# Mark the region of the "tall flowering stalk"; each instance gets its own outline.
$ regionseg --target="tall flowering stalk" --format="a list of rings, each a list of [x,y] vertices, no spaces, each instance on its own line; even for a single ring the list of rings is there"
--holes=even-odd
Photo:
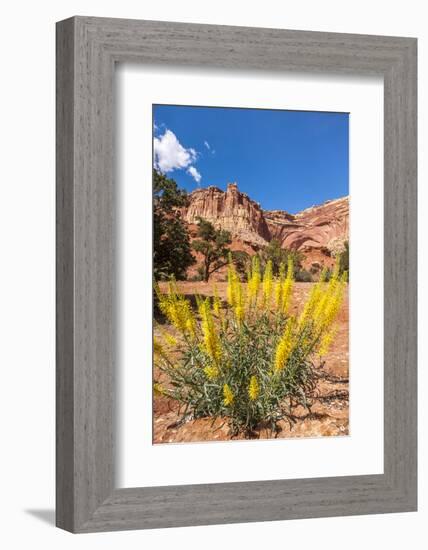
[[[215,285],[214,284],[214,289],[213,307],[213,311],[218,318],[221,318],[221,301],[218,292],[217,286]]]
[[[263,294],[263,301],[262,303],[265,308],[269,309],[271,304],[271,299],[273,284],[272,262],[273,261],[269,260],[266,265],[266,266],[263,278],[263,284],[262,288]]]
[[[175,281],[170,281],[168,288],[168,294],[164,294],[160,292],[158,285],[155,285],[155,289],[158,297],[160,309],[173,326],[181,333],[188,336],[195,337],[196,321],[190,304],[191,303],[178,293]]]
[[[201,346],[202,350],[211,358],[216,365],[218,365],[220,361],[222,352],[220,339],[219,339],[212,314],[209,300],[207,299],[202,301],[199,308],[199,312],[201,317],[201,326],[203,337],[203,343]]]
[[[283,262],[281,262],[279,270],[279,275],[278,279],[274,282],[274,301],[275,309],[280,309],[282,305],[283,287],[285,276],[285,266]]]
[[[286,279],[282,281],[281,286],[281,307],[282,313],[287,314],[291,297],[294,280],[294,269],[293,260],[290,254],[288,258],[287,274]]]
[[[315,387],[316,379],[314,368],[315,357],[324,357],[334,342],[337,326],[337,318],[343,301],[347,283],[345,274],[341,276],[336,268],[329,281],[325,281],[326,271],[312,288],[300,314],[296,316],[289,314],[294,282],[294,266],[290,256],[286,266],[281,264],[278,277],[273,276],[272,263],[268,262],[263,273],[256,255],[252,260],[246,283],[242,283],[233,263],[229,261],[227,275],[226,303],[221,302],[217,286],[213,288],[212,297],[196,297],[196,312],[189,301],[179,293],[176,282],[172,280],[164,294],[156,287],[160,310],[174,330],[156,329],[162,335],[154,340],[154,354],[156,367],[166,375],[169,382],[156,386],[157,392],[180,403],[184,416],[198,417],[227,418],[232,434],[243,433],[249,437],[262,421],[274,430],[281,419],[291,414],[291,403],[299,403],[306,406]]]
[[[250,274],[248,282],[248,294],[250,303],[254,303],[257,299],[260,287],[261,282],[260,259],[256,254],[252,260],[252,268]]]
[[[243,322],[245,315],[245,298],[244,291],[242,285],[239,280],[236,285],[236,298],[235,315],[237,323],[240,324]]]
[[[225,405],[228,406],[232,405],[234,400],[234,396],[232,391],[229,385],[226,382],[223,387],[223,392],[224,400],[223,400]]]
[[[260,392],[260,387],[256,376],[252,375],[254,376],[251,376],[249,385],[248,390],[248,394],[251,402],[252,401],[256,401],[259,396]]]
[[[286,323],[284,331],[282,335],[279,340],[278,344],[276,348],[274,364],[274,372],[277,373],[281,372],[284,369],[292,351],[294,343],[293,332],[294,318],[289,318]]]
[[[237,303],[238,295],[238,286],[240,281],[235,268],[233,264],[231,256],[229,256],[229,261],[227,269],[227,278],[228,282],[227,291],[227,298],[228,304],[232,307],[236,307]]]
[[[318,356],[323,357],[327,354],[337,332],[337,326],[333,326],[332,328],[322,334],[320,341],[320,344],[318,350]]]

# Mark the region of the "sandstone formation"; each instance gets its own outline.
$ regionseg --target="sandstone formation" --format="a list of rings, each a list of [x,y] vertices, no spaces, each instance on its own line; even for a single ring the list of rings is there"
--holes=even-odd
[[[189,207],[183,212],[184,218],[190,224],[197,222],[198,217],[202,217],[216,226],[231,232],[233,236],[240,240],[261,246],[265,246],[271,238],[269,229],[259,204],[250,199],[247,194],[240,192],[236,184],[229,184],[225,193],[219,188],[212,186],[202,189],[198,189],[191,193]]]
[[[313,265],[332,265],[335,253],[340,252],[344,243],[349,237],[349,204],[348,197],[327,201],[323,204],[311,207],[293,215],[283,210],[265,211],[246,194],[240,191],[235,183],[228,185],[225,192],[214,186],[195,190],[190,195],[189,206],[181,212],[193,233],[199,217],[206,219],[215,225],[231,232],[233,240],[232,248],[255,251],[265,246],[273,239],[278,240],[283,248],[301,251],[305,257],[303,264],[306,269],[310,269]]]
[[[349,238],[349,204],[348,197],[344,197],[329,201],[323,204],[306,209],[295,215],[291,215],[285,212],[275,211],[268,211],[264,212],[272,238],[278,239],[284,248],[299,250],[303,252],[315,249],[321,250],[325,249],[330,252],[340,252],[340,245]]]
[[[264,247],[273,239],[279,240],[282,248],[301,251],[304,257],[302,264],[305,269],[319,270],[322,265],[332,266],[334,262],[334,254],[343,250],[343,243],[349,239],[349,201],[347,197],[331,200],[319,205],[310,207],[296,214],[291,214],[283,210],[264,210],[245,193],[240,192],[236,183],[230,183],[225,191],[213,186],[195,190],[190,195],[189,206],[182,210],[183,219],[187,222],[192,239],[196,236],[198,217],[204,218],[216,226],[231,232],[233,238],[231,249],[236,250],[244,250],[250,254]]]

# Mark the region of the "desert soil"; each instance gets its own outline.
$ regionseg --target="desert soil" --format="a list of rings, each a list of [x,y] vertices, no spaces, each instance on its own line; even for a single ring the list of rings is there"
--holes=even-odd
[[[328,354],[323,358],[323,362],[316,364],[319,379],[310,411],[301,406],[296,406],[293,412],[295,421],[291,424],[284,420],[279,423],[280,431],[276,435],[262,426],[257,429],[254,436],[261,439],[332,436],[343,436],[349,434],[349,324],[348,291],[338,317],[338,332]],[[227,423],[224,419],[218,419],[213,422],[210,418],[191,420],[183,424],[179,425],[178,407],[176,402],[163,396],[156,394],[153,401],[154,443],[169,443],[207,441],[222,441],[231,439]],[[312,283],[295,283],[291,307],[292,313],[299,313],[312,287]],[[212,284],[200,282],[180,282],[178,285],[180,292],[187,296],[196,294],[205,295],[212,295]],[[220,297],[225,298],[227,283],[216,283]],[[155,371],[155,378],[163,383],[169,383]],[[161,290],[165,289],[161,283]],[[240,435],[232,439],[239,439]]]

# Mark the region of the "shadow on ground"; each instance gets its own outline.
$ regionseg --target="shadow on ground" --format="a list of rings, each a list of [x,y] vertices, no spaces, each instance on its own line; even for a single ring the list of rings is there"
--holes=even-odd
[[[52,526],[55,526],[55,510],[53,509],[28,509],[24,512]]]

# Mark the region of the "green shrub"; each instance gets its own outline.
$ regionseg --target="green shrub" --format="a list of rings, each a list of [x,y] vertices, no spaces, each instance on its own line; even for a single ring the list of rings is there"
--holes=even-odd
[[[308,271],[303,269],[296,272],[295,279],[297,282],[312,282],[312,274]]]
[[[256,257],[247,284],[242,284],[233,265],[228,266],[227,306],[223,305],[214,287],[214,298],[197,298],[198,314],[193,311],[189,301],[179,294],[174,281],[170,283],[168,293],[163,294],[158,290],[160,309],[174,327],[176,336],[164,333],[163,338],[154,340],[155,363],[161,372],[167,374],[168,382],[163,385],[155,383],[154,390],[180,402],[181,416],[227,418],[232,436],[243,432],[248,438],[262,422],[275,432],[279,420],[291,416],[292,401],[308,406],[307,399],[315,385],[313,362],[315,356],[325,354],[334,337],[334,322],[342,301],[345,279],[339,280],[338,269],[328,284],[321,281],[314,285],[299,317],[290,316],[289,307],[293,284],[293,264],[289,261],[287,273],[283,264],[278,278],[272,277],[272,265],[269,261],[262,277]]]

